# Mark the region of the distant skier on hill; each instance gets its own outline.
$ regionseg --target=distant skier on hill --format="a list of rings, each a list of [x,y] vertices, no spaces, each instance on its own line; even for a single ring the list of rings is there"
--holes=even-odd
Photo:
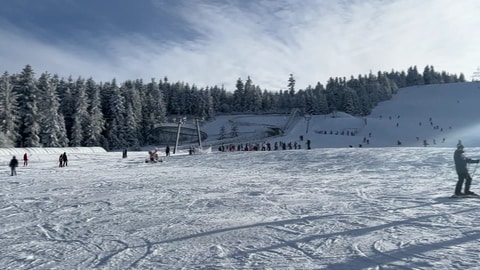
[[[455,191],[455,195],[476,195],[475,193],[470,191],[470,188],[472,179],[468,171],[467,164],[470,163],[479,163],[480,160],[476,160],[468,158],[464,154],[464,147],[460,140],[457,145],[457,149],[454,153],[454,159],[456,171],[458,175],[458,181],[456,185]],[[465,186],[464,193],[460,193],[464,182],[465,180]]]

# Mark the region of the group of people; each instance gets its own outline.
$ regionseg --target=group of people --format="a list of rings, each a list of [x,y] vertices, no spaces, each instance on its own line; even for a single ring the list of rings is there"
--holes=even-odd
[[[16,169],[19,165],[19,162],[15,155],[13,156],[9,163],[9,166],[11,170],[11,176],[13,176],[17,175]],[[67,166],[68,162],[68,160],[66,152],[65,152],[59,156],[59,167],[62,167]],[[28,162],[30,155],[29,156],[26,152],[23,156],[23,165],[24,167],[28,166]]]
[[[63,167],[68,166],[68,159],[65,151],[63,154],[60,154],[59,159],[59,167]]]
[[[156,149],[150,150],[148,151],[148,155],[149,155],[148,159],[145,160],[145,162],[149,162],[154,163],[160,161],[158,162],[162,162],[162,161],[159,156],[158,151],[159,153],[159,149],[158,148],[154,148]]]
[[[11,169],[11,176],[17,175],[16,174],[16,168],[17,168],[19,163],[15,156],[14,155],[10,161],[9,166]],[[23,156],[23,167],[28,166],[28,162],[29,156],[26,152]]]

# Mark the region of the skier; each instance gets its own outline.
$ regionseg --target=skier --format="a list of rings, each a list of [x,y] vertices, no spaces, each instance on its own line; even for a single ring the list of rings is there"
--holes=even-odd
[[[59,167],[63,167],[63,154],[60,154],[59,158],[58,162],[59,160]]]
[[[480,160],[474,160],[469,158],[464,155],[464,147],[460,140],[457,145],[457,149],[454,153],[454,159],[456,171],[458,175],[458,181],[456,185],[455,191],[455,195],[476,195],[475,193],[470,191],[470,187],[472,179],[468,171],[467,166],[468,163],[479,163]],[[465,186],[464,193],[461,192],[462,187],[465,180]]]
[[[68,160],[66,152],[65,151],[62,155],[63,166],[68,166]]]
[[[9,164],[9,166],[11,169],[11,176],[17,175],[16,172],[16,168],[18,165],[18,161],[14,155]]]
[[[26,152],[23,157],[23,163],[24,161],[23,166],[28,166],[28,156]]]

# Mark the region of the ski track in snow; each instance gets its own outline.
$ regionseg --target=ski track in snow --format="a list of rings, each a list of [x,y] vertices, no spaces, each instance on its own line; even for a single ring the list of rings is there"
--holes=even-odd
[[[84,154],[70,155],[69,167],[57,168],[54,155],[31,161],[28,167],[19,167],[17,177],[9,177],[5,168],[1,179],[0,212],[2,223],[0,230],[0,264],[5,269],[445,269],[465,269],[478,267],[479,236],[479,199],[450,199],[456,179],[452,163],[452,151],[440,148],[362,148],[356,149],[325,149],[259,152],[216,153],[190,156],[172,156],[162,163],[150,164],[143,163],[146,153],[132,151],[126,159],[119,158],[120,153]],[[473,190],[479,185],[474,178]]]

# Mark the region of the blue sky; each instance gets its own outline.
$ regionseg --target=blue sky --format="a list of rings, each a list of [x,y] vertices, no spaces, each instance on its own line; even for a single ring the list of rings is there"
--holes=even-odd
[[[65,77],[91,77],[98,81],[162,78],[166,76],[172,81],[182,81],[201,86],[223,85],[229,90],[233,90],[237,79],[251,77],[254,83],[269,90],[286,89],[289,73],[295,75],[298,89],[318,83],[325,84],[329,77],[348,76],[380,71],[404,70],[416,64],[422,70],[427,65],[452,73],[464,73],[468,80],[480,64],[480,35],[475,34],[480,28],[480,0],[389,0],[332,0],[328,1],[318,0],[134,0],[18,0],[2,2],[0,13],[0,72],[18,73],[27,64],[31,64],[37,74],[47,71]]]

